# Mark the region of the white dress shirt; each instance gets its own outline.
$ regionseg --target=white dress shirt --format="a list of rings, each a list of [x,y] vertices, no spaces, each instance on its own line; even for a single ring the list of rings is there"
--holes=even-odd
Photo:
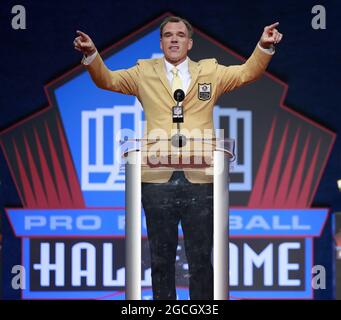
[[[186,94],[190,84],[191,78],[191,76],[189,72],[188,62],[188,58],[187,56],[186,60],[179,64],[180,65],[175,66],[177,70],[178,70],[178,75],[180,78],[182,82],[183,88],[182,88],[185,93]],[[171,88],[172,84],[173,76],[172,69],[174,68],[174,65],[173,65],[165,59],[164,60],[166,71],[166,76],[169,82]]]

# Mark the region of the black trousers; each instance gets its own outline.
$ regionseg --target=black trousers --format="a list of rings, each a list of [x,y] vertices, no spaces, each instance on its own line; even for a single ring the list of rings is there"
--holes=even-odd
[[[178,243],[178,225],[181,221],[184,238],[185,249],[189,270],[189,291],[191,300],[213,300],[213,269],[211,261],[211,257],[213,242],[213,183],[193,184],[186,179],[182,171],[175,171],[168,183],[142,183],[142,201],[146,218],[148,239],[150,248],[153,295],[154,300],[176,300],[175,269],[176,252]]]

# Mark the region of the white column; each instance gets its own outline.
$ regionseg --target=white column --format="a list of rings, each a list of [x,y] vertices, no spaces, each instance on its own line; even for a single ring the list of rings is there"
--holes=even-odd
[[[229,296],[229,266],[229,245],[228,212],[229,199],[228,196],[228,183],[229,161],[224,151],[214,151],[214,201],[213,203],[214,207],[213,252],[214,286],[214,300],[228,300]]]
[[[126,267],[125,278],[125,300],[141,300],[141,151],[131,151],[127,157],[125,183],[126,188],[125,191],[126,216],[125,227],[125,263]]]

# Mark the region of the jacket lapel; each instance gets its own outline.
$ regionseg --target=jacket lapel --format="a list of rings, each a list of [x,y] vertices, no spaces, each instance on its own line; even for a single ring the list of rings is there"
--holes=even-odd
[[[159,59],[158,59],[154,65],[154,68],[156,72],[162,83],[167,90],[169,94],[172,98],[173,100],[173,94],[172,94],[170,86],[168,80],[166,76],[166,72],[163,60],[163,58]]]
[[[190,85],[187,91],[186,96],[187,96],[194,87],[197,82],[197,80],[199,72],[199,68],[198,63],[193,61],[189,59],[189,71],[191,76],[191,80]]]

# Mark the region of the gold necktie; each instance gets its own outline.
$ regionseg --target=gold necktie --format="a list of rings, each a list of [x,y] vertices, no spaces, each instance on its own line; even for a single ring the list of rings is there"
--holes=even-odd
[[[174,68],[170,71],[173,73],[172,88],[172,93],[173,93],[178,89],[183,89],[182,81],[180,77],[179,78],[178,69],[176,67],[172,67]]]

